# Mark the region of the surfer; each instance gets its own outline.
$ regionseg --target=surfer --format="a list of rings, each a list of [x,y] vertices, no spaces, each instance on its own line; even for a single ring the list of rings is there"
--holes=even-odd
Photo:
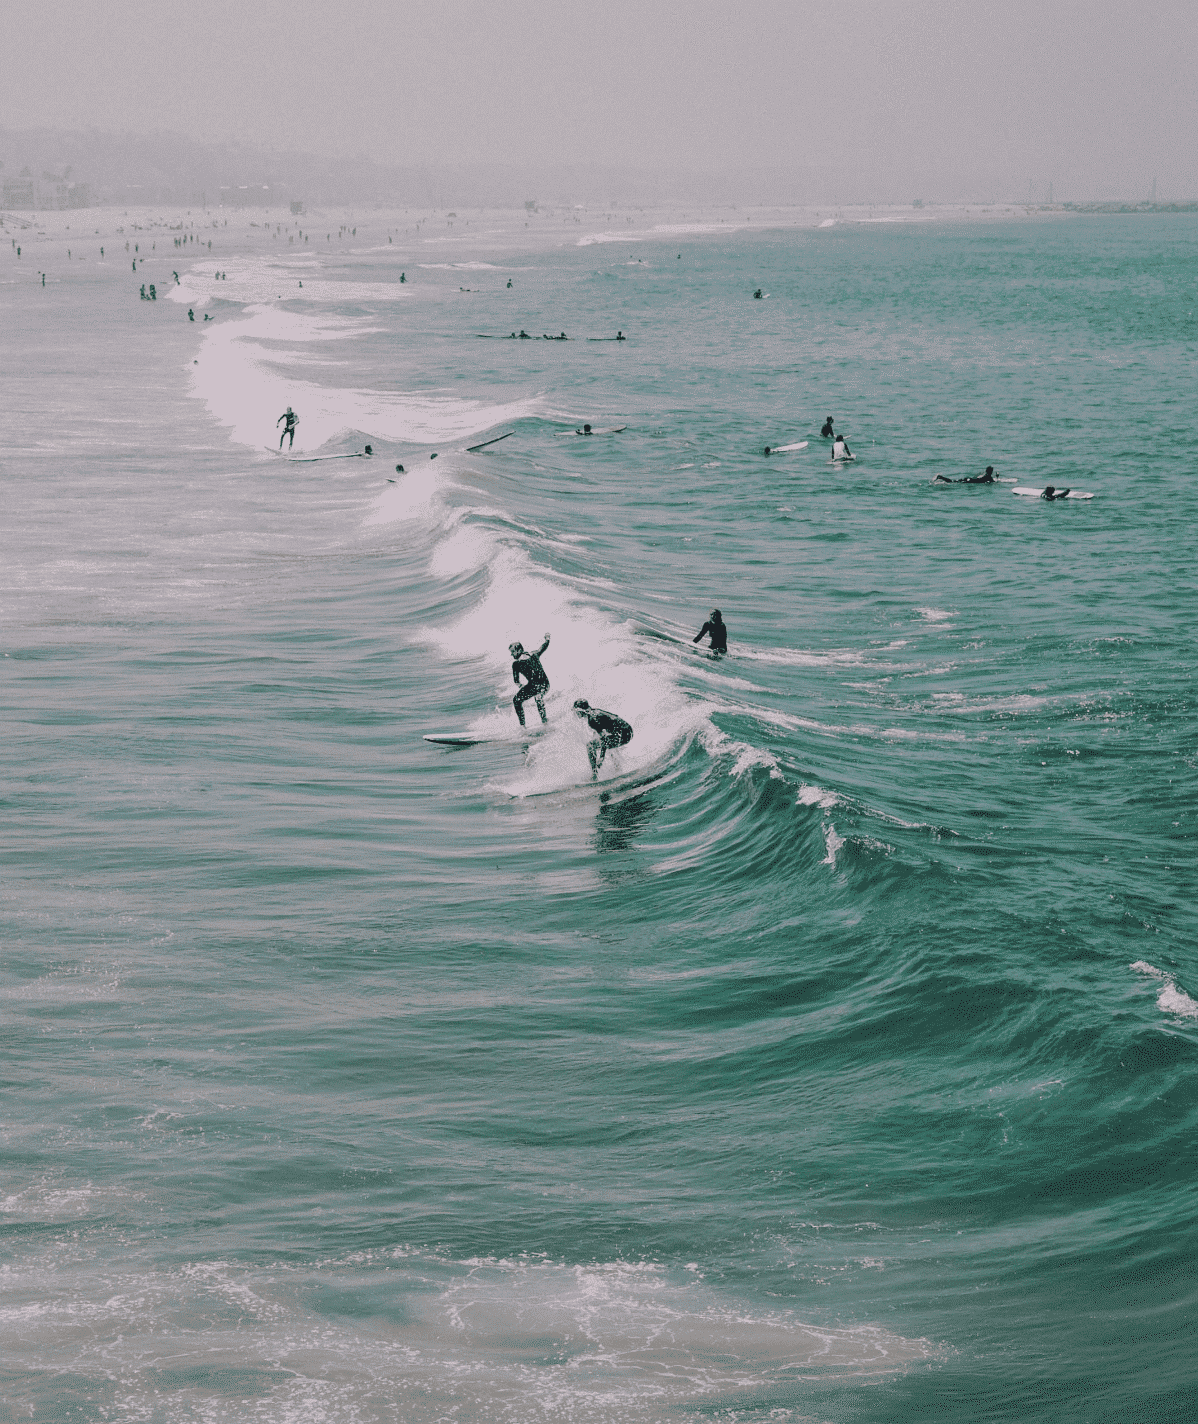
[[[626,339],[623,334],[622,330],[618,330],[615,340],[619,342],[620,341],[625,341]]]
[[[933,478],[933,483],[955,483],[986,484],[998,482],[998,478],[992,466],[987,466],[983,474],[956,479],[938,474]]]
[[[633,729],[628,722],[612,713],[601,709],[592,708],[586,699],[580,698],[574,702],[573,709],[577,715],[585,719],[589,727],[596,735],[588,741],[587,751],[592,770],[592,779],[596,780],[607,750],[625,746],[633,737]]]
[[[519,641],[509,644],[509,652],[513,660],[512,667],[513,680],[519,687],[513,698],[513,704],[520,725],[525,725],[524,702],[530,698],[535,701],[542,723],[548,722],[543,696],[549,689],[550,684],[539,658],[549,646],[550,636],[547,632],[539,649],[535,652],[527,652]],[[521,674],[527,679],[524,685],[520,686]]]
[[[703,636],[710,634],[710,648],[713,653],[722,654],[727,654],[727,629],[719,609],[713,609],[709,620],[705,622],[699,632],[692,641],[697,644]]]
[[[1046,487],[1040,496],[1041,499],[1051,501],[1067,497],[1070,492],[1069,488],[1059,490],[1050,485]]]
[[[284,439],[290,437],[288,448],[290,450],[293,446],[295,430],[298,423],[298,418],[289,405],[284,414],[280,416],[276,422],[276,426],[285,422],[283,431],[280,437],[279,448],[282,449]]]
[[[511,289],[513,284],[511,279],[509,278],[506,285],[507,289]]]
[[[822,427],[820,433],[821,437],[826,438],[835,438],[833,417],[829,416]]]
[[[592,428],[589,423],[585,423],[581,431],[576,430],[575,434],[581,434],[585,436],[589,436],[593,434]]]
[[[832,455],[833,461],[845,460],[854,458],[843,436],[836,436],[834,439]]]

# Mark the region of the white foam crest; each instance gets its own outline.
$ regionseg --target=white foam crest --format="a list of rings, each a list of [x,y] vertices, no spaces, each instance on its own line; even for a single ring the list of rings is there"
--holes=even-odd
[[[578,239],[576,245],[580,247],[617,242],[633,242],[645,240],[648,235],[644,233],[623,232],[606,232],[584,235]]]
[[[839,803],[839,798],[837,794],[813,784],[804,783],[800,786],[797,798],[797,804],[804,805],[816,805],[824,809],[830,809]]]
[[[1198,1003],[1183,990],[1178,987],[1172,974],[1141,960],[1132,963],[1129,967],[1134,971],[1161,981],[1161,987],[1157,999],[1157,1006],[1163,1012],[1178,1017],[1190,1019],[1198,1019]]]
[[[794,648],[767,649],[738,645],[736,649],[737,656],[760,662],[793,666],[855,666],[866,663],[866,655],[859,650],[842,649],[819,652]]]
[[[823,827],[825,839],[826,854],[822,863],[830,866],[835,867],[837,853],[844,844],[844,840],[836,831],[834,826],[830,823]]]
[[[356,282],[323,278],[316,253],[297,252],[275,256],[224,258],[213,257],[189,266],[186,272],[180,271],[180,284],[171,286],[161,294],[178,303],[201,308],[217,299],[247,305],[298,300],[339,304],[407,300],[408,292],[398,283]]]
[[[243,320],[218,322],[206,329],[199,359],[192,369],[193,393],[205,401],[215,417],[232,430],[235,439],[251,447],[278,447],[278,416],[285,406],[292,405],[300,419],[294,453],[314,450],[346,431],[398,442],[441,444],[523,417],[531,411],[530,400],[495,405],[453,396],[326,387],[302,379],[284,368],[300,359],[294,352],[271,350],[264,341],[309,342],[351,339],[378,329],[365,322],[324,314],[301,314],[270,307],[251,307]]]

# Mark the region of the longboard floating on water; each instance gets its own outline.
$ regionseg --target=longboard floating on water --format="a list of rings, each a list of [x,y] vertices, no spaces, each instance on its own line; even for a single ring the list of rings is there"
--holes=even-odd
[[[792,452],[802,450],[808,447],[809,442],[805,440],[800,442],[796,442],[779,446],[766,446],[763,453],[767,456]]]
[[[1094,497],[1093,493],[1072,489],[1055,493],[1052,501],[1063,498],[1088,500]],[[1040,498],[1044,496],[1044,488],[1015,486],[1011,493],[1022,496]]]
[[[506,432],[505,434],[494,438],[471,447],[467,447],[467,453],[473,453],[508,438],[515,432]]]

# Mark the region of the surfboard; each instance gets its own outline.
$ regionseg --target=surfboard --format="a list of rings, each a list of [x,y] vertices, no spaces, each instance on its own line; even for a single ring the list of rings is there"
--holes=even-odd
[[[272,447],[264,447],[267,451],[291,463],[309,463],[350,458],[366,458],[366,452],[362,451],[343,454],[336,454],[313,457],[297,457],[289,455],[283,455],[282,452]]]
[[[448,732],[423,734],[424,741],[440,745],[465,747],[486,744],[514,744],[524,742],[546,730],[547,723],[533,726],[520,727],[514,734],[492,735],[482,733],[460,732]]]
[[[830,464],[837,465],[852,462],[857,458],[855,455],[850,454],[850,455],[838,457],[832,457]]]
[[[503,435],[494,438],[471,447],[467,447],[467,453],[473,453],[508,438],[515,432],[508,432]]]
[[[1038,498],[1043,497],[1044,487],[1030,487],[1016,486],[1011,492],[1017,495]],[[1055,496],[1054,500],[1045,502],[1053,502],[1057,499],[1062,498],[1088,500],[1094,497],[1094,493],[1073,489],[1069,489],[1067,494]]]
[[[590,435],[600,435],[605,434],[620,433],[626,430],[627,426],[591,429]],[[580,429],[576,429],[569,431],[562,431],[554,432],[558,436],[583,436],[587,433]]]
[[[767,456],[775,454],[787,453],[802,450],[808,447],[809,442],[805,440],[803,441],[774,447],[766,446],[763,453]]]

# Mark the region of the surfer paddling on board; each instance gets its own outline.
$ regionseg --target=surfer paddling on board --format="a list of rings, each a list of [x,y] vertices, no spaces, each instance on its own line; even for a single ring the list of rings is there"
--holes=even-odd
[[[843,436],[836,436],[833,443],[832,456],[833,461],[845,460],[854,458]]]
[[[826,438],[835,438],[833,425],[834,427],[833,417],[829,416],[822,427],[820,433],[821,437]]]
[[[289,405],[284,414],[279,417],[275,424],[284,423],[284,428],[280,438],[279,447],[281,451],[284,439],[289,437],[289,450],[293,447],[295,430],[298,424],[298,418]]]
[[[709,620],[705,622],[697,635],[692,641],[697,644],[704,635],[710,635],[710,651],[715,654],[727,654],[727,629],[719,609],[713,609]]]
[[[626,745],[632,739],[633,729],[628,722],[612,713],[601,709],[592,708],[587,700],[579,698],[573,703],[573,711],[586,720],[590,729],[595,735],[587,743],[587,751],[592,770],[592,779],[597,780],[599,770],[608,750]]]
[[[1057,489],[1051,485],[1046,487],[1040,496],[1041,499],[1051,501],[1067,497],[1070,492],[1070,488],[1062,489]]]
[[[543,696],[549,689],[550,684],[540,661],[540,656],[549,646],[550,636],[547,632],[539,649],[535,652],[527,652],[519,641],[509,644],[509,652],[513,660],[512,665],[513,680],[519,689],[513,698],[513,705],[520,725],[525,725],[524,701],[534,698],[542,723],[548,722]],[[521,674],[527,681],[520,687]]]
[[[933,478],[933,483],[953,483],[986,484],[998,482],[998,478],[992,466],[987,466],[983,474],[956,479],[938,474]]]

